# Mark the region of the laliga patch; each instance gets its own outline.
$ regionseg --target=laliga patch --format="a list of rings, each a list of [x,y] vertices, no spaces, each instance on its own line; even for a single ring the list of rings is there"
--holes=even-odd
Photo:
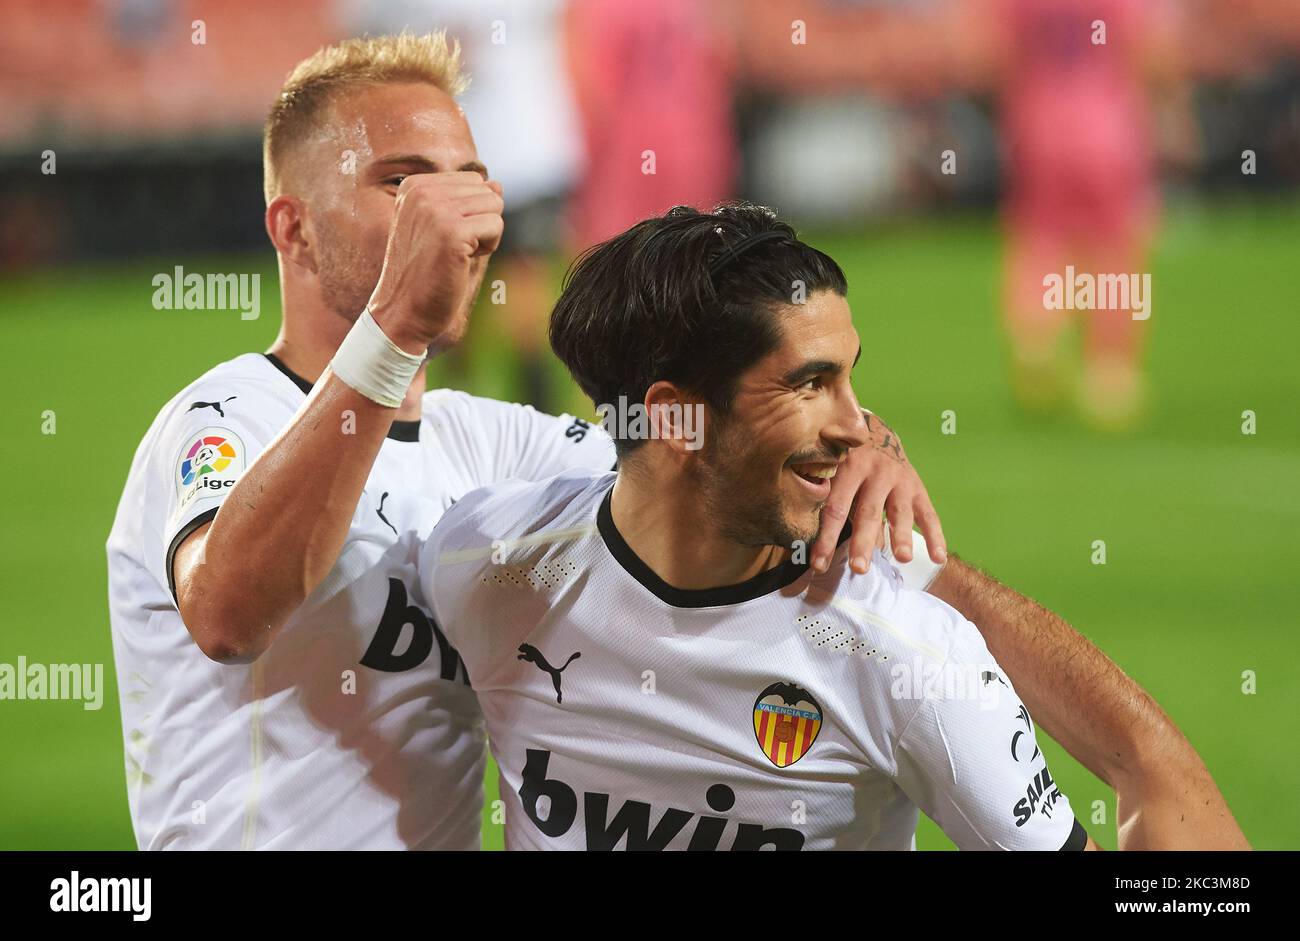
[[[769,686],[761,692],[755,702],[753,711],[754,729],[759,746],[765,756],[779,768],[788,767],[800,759],[812,746],[820,730],[823,716],[822,709],[809,692],[793,684],[778,682]]]
[[[246,466],[246,453],[241,438],[231,430],[219,427],[207,427],[187,439],[180,452],[176,470],[179,499],[178,511],[195,499],[222,494],[232,487]]]

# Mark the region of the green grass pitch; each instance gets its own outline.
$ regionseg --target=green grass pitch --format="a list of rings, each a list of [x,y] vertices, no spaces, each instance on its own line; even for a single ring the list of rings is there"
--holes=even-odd
[[[843,263],[865,353],[856,373],[860,398],[899,429],[939,508],[953,549],[1068,617],[1157,698],[1201,752],[1255,847],[1300,849],[1300,816],[1289,797],[1299,776],[1300,675],[1296,668],[1300,454],[1298,399],[1300,204],[1265,208],[1237,204],[1171,212],[1154,254],[1150,362],[1155,397],[1152,418],[1139,433],[1123,438],[1097,437],[1070,420],[1027,422],[1009,404],[996,314],[1001,250],[995,220],[981,215],[903,223],[852,234],[807,237]],[[102,662],[112,677],[104,544],[133,450],[159,406],[182,386],[220,360],[268,346],[279,323],[270,250],[253,257],[175,258],[131,265],[69,268],[0,279],[3,530],[0,539],[0,661]],[[110,680],[103,710],[89,713],[73,702],[0,702],[0,849],[132,849],[115,686]],[[154,311],[150,277],[179,263],[192,271],[262,271],[262,318],[242,322],[237,312]],[[511,398],[516,392],[489,308],[476,319],[459,374],[432,377],[483,394]],[[1113,798],[1106,787],[1048,741],[1048,761],[1079,817],[1104,847],[1115,848]],[[925,820],[917,838],[921,849],[951,845]],[[51,408],[57,415],[57,434],[41,434],[41,415]],[[1107,565],[1089,562],[1094,539],[1107,543]],[[957,414],[957,435],[940,434],[941,412]],[[1241,412],[1257,413],[1258,434],[1241,434]],[[502,845],[486,806],[485,844]],[[1257,693],[1241,691],[1246,670],[1255,671]]]

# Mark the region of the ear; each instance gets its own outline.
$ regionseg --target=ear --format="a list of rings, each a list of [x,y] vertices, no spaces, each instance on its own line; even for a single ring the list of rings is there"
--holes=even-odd
[[[265,226],[269,237],[278,254],[286,260],[316,273],[317,269],[313,248],[309,241],[306,223],[306,207],[299,198],[288,195],[282,195],[275,198],[267,207],[265,215]]]
[[[705,406],[676,385],[666,381],[659,381],[650,386],[645,395],[644,403],[651,437],[662,441],[677,456],[686,457],[699,450],[703,442]]]

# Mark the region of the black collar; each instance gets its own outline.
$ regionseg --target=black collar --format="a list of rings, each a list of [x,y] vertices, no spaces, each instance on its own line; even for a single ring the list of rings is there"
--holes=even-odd
[[[793,583],[809,570],[807,563],[794,563],[789,557],[778,566],[764,571],[741,583],[704,589],[681,589],[668,584],[637,556],[619,532],[612,518],[611,503],[613,490],[612,486],[601,502],[597,517],[597,526],[607,548],[624,569],[643,586],[662,601],[674,607],[695,608],[740,604],[781,589]],[[849,538],[851,528],[847,522],[839,540],[839,545]]]
[[[419,429],[421,422],[417,420],[398,420],[394,419],[386,436],[390,439],[406,442],[415,442],[419,440]],[[313,384],[289,369],[279,357],[272,353],[263,353],[264,357],[299,388],[305,394],[309,394],[313,388]]]

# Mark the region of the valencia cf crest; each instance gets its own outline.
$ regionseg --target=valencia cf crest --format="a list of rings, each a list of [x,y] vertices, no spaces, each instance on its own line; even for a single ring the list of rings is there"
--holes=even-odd
[[[758,745],[767,758],[780,768],[788,767],[800,759],[811,747],[821,727],[823,715],[820,706],[809,692],[794,684],[777,682],[767,687],[756,699],[753,714],[754,726]]]

